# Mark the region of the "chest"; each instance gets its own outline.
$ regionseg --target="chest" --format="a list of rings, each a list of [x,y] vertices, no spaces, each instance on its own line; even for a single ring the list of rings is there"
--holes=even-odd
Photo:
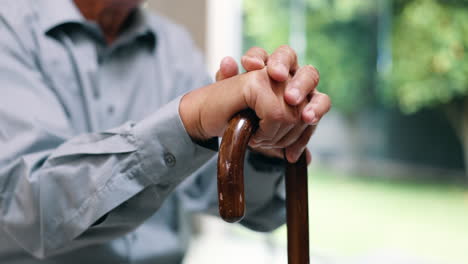
[[[156,50],[151,49],[139,42],[132,42],[122,46],[112,48],[100,47],[85,34],[68,35],[64,34],[59,34],[53,37],[46,37],[40,40],[40,48],[38,60],[45,81],[61,103],[69,119],[77,134],[87,132],[101,131],[118,126],[127,121],[138,121],[155,111],[169,101],[177,96],[174,89],[177,85],[164,59],[163,54],[158,54]]]

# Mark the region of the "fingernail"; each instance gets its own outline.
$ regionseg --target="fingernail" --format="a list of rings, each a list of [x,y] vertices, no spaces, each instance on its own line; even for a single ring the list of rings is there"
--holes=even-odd
[[[296,153],[296,158],[295,156],[296,163],[298,161],[304,151],[304,150],[302,147],[299,152]]]
[[[225,57],[221,60],[220,65],[222,68],[222,65],[226,63],[229,59],[228,57]]]
[[[290,88],[288,91],[289,95],[293,98],[295,102],[298,102],[300,99],[300,91],[296,88]]]
[[[312,124],[314,125],[318,123],[319,121],[318,117],[314,117],[312,120]]]
[[[254,64],[258,65],[262,67],[266,66],[265,65],[264,61],[259,58],[255,57],[251,57],[247,56],[243,55],[245,56],[242,56],[241,61],[244,63],[248,61],[250,64]]]
[[[298,153],[297,151],[295,154],[296,155],[295,158],[295,162],[297,162],[301,156],[303,154],[306,147],[304,147],[300,149]]]
[[[311,124],[314,125],[318,123],[319,119],[319,118],[316,114],[314,110],[312,108],[309,110],[309,114],[312,116],[311,120]]]
[[[292,158],[293,158],[292,162],[295,163],[296,163],[300,155],[301,154],[295,153],[293,153]]]
[[[250,59],[253,61],[253,62],[262,66],[265,66],[264,61],[258,58],[257,58],[254,57]]]
[[[303,111],[304,111],[305,118],[311,121],[307,122],[308,121],[304,120],[307,124],[311,125],[316,124],[319,120],[318,115],[317,117],[313,106],[311,105],[307,105]]]
[[[306,114],[308,115],[309,120],[311,120],[309,124],[314,124],[314,120],[316,120],[315,112],[312,107],[310,107],[306,110]]]
[[[287,76],[288,74],[288,70],[283,64],[279,63],[278,62],[275,66],[276,70],[281,74]]]
[[[289,163],[294,163],[295,161],[294,159],[296,154],[291,151],[292,150],[287,150],[286,153],[286,157]]]

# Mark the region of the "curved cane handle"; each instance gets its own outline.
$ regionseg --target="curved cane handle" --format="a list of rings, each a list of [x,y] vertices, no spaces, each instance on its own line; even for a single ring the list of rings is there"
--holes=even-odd
[[[226,222],[239,222],[244,216],[245,209],[244,188],[244,178],[243,174],[245,154],[250,137],[254,134],[258,126],[258,119],[252,110],[244,110],[232,118],[224,134],[221,144],[218,159],[218,189],[219,209],[220,215]],[[293,164],[288,163],[286,167],[286,200],[287,214],[288,260],[288,264],[309,264],[309,258],[308,211],[307,174],[307,165],[305,151],[297,163]]]
[[[233,223],[241,220],[244,216],[245,209],[244,190],[244,177],[243,175],[245,154],[250,137],[254,134],[258,126],[258,119],[253,111],[249,109],[239,113],[231,119],[224,134],[220,147],[218,159],[218,189],[219,211],[220,215],[225,221]]]

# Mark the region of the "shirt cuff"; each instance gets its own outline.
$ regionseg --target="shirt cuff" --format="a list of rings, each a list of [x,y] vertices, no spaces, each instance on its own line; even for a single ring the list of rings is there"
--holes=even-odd
[[[273,157],[269,157],[259,153],[252,151],[249,150],[247,154],[247,160],[252,166],[255,170],[262,172],[277,172],[284,171],[286,163],[283,159]]]
[[[156,184],[177,184],[194,172],[208,161],[212,157],[216,154],[216,150],[204,147],[192,141],[185,128],[179,114],[179,106],[182,96],[175,99],[164,106],[155,113],[134,125],[133,130],[138,151],[139,159],[144,174],[148,177],[150,181]]]

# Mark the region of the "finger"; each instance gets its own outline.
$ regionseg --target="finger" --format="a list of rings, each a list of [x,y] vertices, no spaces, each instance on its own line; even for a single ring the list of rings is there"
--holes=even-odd
[[[271,127],[264,125],[265,129],[272,129],[274,126],[274,130],[268,131],[268,133],[263,133],[253,140],[254,142],[263,146],[269,146],[273,148],[283,148],[286,146],[278,146],[278,141],[282,140],[285,136],[289,134],[297,127],[303,127],[303,130],[308,126],[304,124],[303,125],[299,125],[302,124],[300,113],[300,109],[288,107],[279,115],[272,114],[266,119],[262,121],[266,122],[263,124],[269,124]],[[301,132],[299,132],[296,139],[300,136]],[[281,103],[285,104],[284,102]]]
[[[270,157],[283,159],[284,158],[283,151],[282,149],[274,149],[256,148],[252,148],[251,146],[251,150],[258,153],[261,153],[262,155]]]
[[[303,110],[302,115],[302,119],[304,123],[312,125],[316,125],[321,119],[331,108],[331,101],[329,96],[321,92],[315,91],[312,96],[311,101],[307,104]]]
[[[288,84],[286,88],[285,97],[285,101],[289,104],[294,106],[299,104],[306,100],[307,96],[313,92],[317,86],[319,82],[319,74],[316,68],[310,65],[308,65],[298,69],[296,73],[292,79]]]
[[[259,126],[256,132],[252,137],[251,141],[251,145],[255,147],[264,147],[271,146],[271,144],[265,142],[270,142],[275,136],[280,128],[280,123],[272,120],[267,120],[263,119],[265,120],[260,120],[259,125]]]
[[[298,159],[306,147],[309,140],[315,130],[316,126],[308,126],[306,130],[303,133],[298,140],[288,147],[286,149],[286,156],[287,160],[291,163],[295,163]]]
[[[263,87],[257,88],[255,93],[258,94],[257,98],[253,107],[259,119],[259,127],[254,135],[252,136],[251,143],[258,146],[266,146],[266,143],[262,144],[259,143],[271,141],[275,137],[282,125],[290,124],[290,125],[301,120],[300,114],[301,113],[291,107],[287,106],[283,99],[282,91],[285,88],[277,86],[279,87]],[[268,78],[265,68],[263,72],[262,76]]]
[[[251,47],[241,59],[241,63],[245,70],[248,72],[248,71],[259,70],[265,67],[266,64],[268,59],[268,54],[264,49],[257,47]]]
[[[282,148],[286,148],[288,147],[298,140],[307,128],[309,126],[305,124],[304,125],[300,125],[296,126],[292,129],[288,133],[275,144],[275,147]]]
[[[292,119],[287,123],[281,123],[280,128],[275,132],[277,133],[273,136],[275,137],[270,140],[264,140],[258,143],[261,143],[267,145],[271,145],[271,147],[276,148],[284,148],[284,146],[279,146],[278,143],[281,140],[288,134],[297,126],[297,122],[293,123]]]
[[[276,49],[273,54],[272,53],[267,62],[268,73],[270,77],[274,80],[280,82],[285,82],[288,78],[290,73],[294,74],[298,68],[297,56],[294,50],[287,45],[283,45]]]
[[[306,157],[307,165],[310,165],[312,160],[312,155],[309,149],[307,147],[306,149]]]
[[[216,74],[216,81],[220,81],[234,76],[238,74],[238,66],[235,60],[231,57],[227,56],[228,57],[223,58],[220,64],[220,68]]]
[[[277,132],[275,136],[269,143],[269,144],[273,145],[274,148],[283,148],[285,147],[278,146],[278,142],[284,138],[287,135],[295,128],[295,124],[292,124],[288,125],[283,125]]]

